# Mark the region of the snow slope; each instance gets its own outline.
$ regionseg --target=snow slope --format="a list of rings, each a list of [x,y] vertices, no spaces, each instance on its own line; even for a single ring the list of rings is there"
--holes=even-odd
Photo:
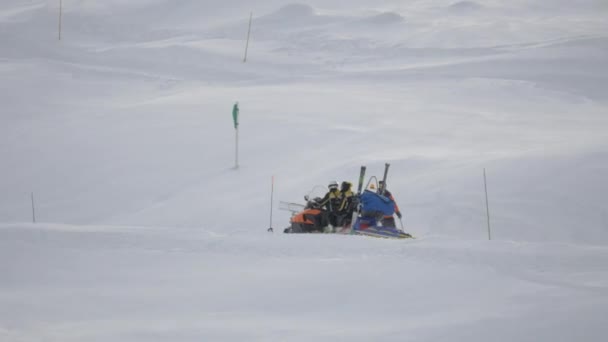
[[[221,1],[168,0],[108,1],[64,0],[63,39],[57,42],[57,1],[5,0],[0,5],[0,223],[0,308],[0,339],[9,341],[186,340],[446,340],[603,340],[607,298],[608,186],[608,34],[608,8],[603,1],[365,1]],[[386,161],[392,163],[388,184],[403,211],[406,230],[420,239],[401,242],[349,237],[267,235],[271,175],[276,176],[273,226],[279,231],[288,223],[289,213],[278,210],[278,200],[299,202],[313,187],[334,180],[356,180],[360,164],[379,176]],[[240,169],[233,170],[234,133],[230,113],[234,101],[241,103]],[[487,241],[483,168],[487,170],[493,241]],[[254,15],[248,63],[242,63],[249,11]],[[30,192],[35,193],[37,224],[22,223],[31,221]]]
[[[4,275],[10,276],[2,282],[2,307],[0,336],[5,341],[166,341],[170,340],[271,341],[441,341],[445,340],[492,341],[603,341],[606,331],[604,319],[606,313],[608,277],[605,266],[608,259],[606,248],[564,244],[471,241],[429,238],[412,241],[391,241],[351,236],[299,236],[259,234],[236,235],[187,229],[48,225],[44,227],[19,224],[1,226],[0,257],[14,261],[0,264]]]

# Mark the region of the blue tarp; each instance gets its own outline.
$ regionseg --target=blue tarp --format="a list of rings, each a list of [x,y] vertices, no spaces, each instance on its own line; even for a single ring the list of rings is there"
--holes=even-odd
[[[395,206],[393,201],[389,198],[368,190],[366,190],[360,195],[361,211],[363,213],[381,213],[385,216],[389,216],[394,214],[395,210]]]

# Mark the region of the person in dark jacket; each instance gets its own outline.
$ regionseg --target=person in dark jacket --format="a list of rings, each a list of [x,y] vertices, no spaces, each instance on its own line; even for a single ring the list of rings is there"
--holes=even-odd
[[[354,209],[354,194],[352,190],[352,183],[345,181],[341,182],[340,195],[341,202],[338,211],[338,217],[337,224],[340,226],[344,226],[350,223],[352,214]]]
[[[395,213],[400,220],[402,218],[402,214],[391,192],[386,189],[386,184],[381,180],[378,187],[379,191],[383,192],[382,195],[386,197],[391,199],[393,201],[395,209]],[[389,215],[391,216],[384,216],[381,221],[383,227],[396,227],[395,219],[394,219],[393,215]]]

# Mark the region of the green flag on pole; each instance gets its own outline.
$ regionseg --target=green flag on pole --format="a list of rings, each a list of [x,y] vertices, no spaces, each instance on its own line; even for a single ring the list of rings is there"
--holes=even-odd
[[[238,102],[236,102],[233,107],[232,115],[233,117],[234,124],[234,128],[237,129],[238,127],[238,121],[239,109]]]

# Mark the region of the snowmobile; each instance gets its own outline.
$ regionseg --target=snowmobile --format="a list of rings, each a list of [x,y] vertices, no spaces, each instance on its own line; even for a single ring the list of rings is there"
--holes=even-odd
[[[378,192],[367,190],[374,180],[377,185],[377,178],[373,175],[367,183],[365,189],[362,193],[366,167],[362,165],[360,174],[357,193],[353,196],[353,212],[338,218],[339,225],[334,227],[329,224],[329,213],[319,206],[320,198],[316,197],[311,199],[309,195],[305,196],[307,203],[301,211],[295,212],[290,221],[290,226],[284,229],[284,233],[327,233],[355,235],[363,235],[377,237],[403,239],[412,237],[411,235],[396,227],[382,226],[382,217],[394,215],[395,209],[394,201],[383,195],[385,188],[376,186]],[[390,164],[385,164],[384,180],[381,184],[386,184],[386,178]]]
[[[290,220],[291,226],[285,229],[284,233],[304,233],[323,232],[325,227],[329,224],[328,217],[320,205],[321,197],[318,197],[308,200],[304,210],[294,215]]]

